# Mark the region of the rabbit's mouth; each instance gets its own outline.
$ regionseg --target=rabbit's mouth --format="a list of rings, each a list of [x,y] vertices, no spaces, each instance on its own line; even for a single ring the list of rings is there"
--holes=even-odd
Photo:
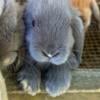
[[[41,63],[50,63],[56,65],[61,65],[65,63],[68,59],[70,53],[67,52],[67,53],[56,52],[52,54],[38,50],[37,48],[37,50],[31,49],[30,50],[30,54],[33,60],[34,59],[36,62]]]

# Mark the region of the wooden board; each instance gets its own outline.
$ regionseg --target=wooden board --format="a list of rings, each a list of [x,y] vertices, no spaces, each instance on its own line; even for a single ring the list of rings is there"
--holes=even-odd
[[[72,99],[77,100],[100,100],[100,69],[79,69],[75,71],[73,71],[73,75],[71,87],[67,92],[67,93],[59,97],[52,99],[54,98],[49,97],[46,93],[42,93],[38,95],[33,97],[29,95],[18,89],[16,83],[16,79],[13,77],[12,79],[11,75],[5,75],[6,80],[7,84],[8,92],[9,96],[9,100],[74,100]],[[97,97],[96,98],[96,99],[93,98]],[[14,74],[13,75],[14,77]]]
[[[100,69],[79,69],[77,70],[72,72],[72,81],[70,91],[69,89],[68,93],[72,93],[85,92],[100,92]],[[24,94],[24,92],[18,89],[18,87],[16,83],[16,78],[11,76],[16,76],[13,74],[11,75],[5,75],[7,85],[8,91],[10,94],[17,94],[15,93],[22,94],[20,93]]]

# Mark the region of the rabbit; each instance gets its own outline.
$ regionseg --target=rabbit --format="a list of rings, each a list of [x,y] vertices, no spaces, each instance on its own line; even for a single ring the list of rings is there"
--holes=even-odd
[[[19,17],[20,9],[17,9],[20,7],[16,1],[14,0],[3,0],[3,1],[1,0],[0,3],[1,1],[1,6],[0,10],[1,8],[0,13],[1,11],[0,20],[0,62],[2,66],[0,67],[5,68],[13,63],[14,63],[14,62],[16,59],[18,55],[18,50],[21,45],[22,37],[20,36],[22,36],[21,32],[18,31],[21,30],[21,25],[19,26],[17,25],[19,25],[19,21],[20,19]],[[18,29],[17,26],[20,27]]]
[[[59,0],[59,2],[56,0],[27,0],[27,1],[23,17],[25,28],[24,38],[26,51],[24,60],[20,70],[19,71],[17,75],[17,80],[22,89],[29,94],[34,96],[36,94],[41,92],[41,89],[42,85],[44,89],[50,96],[54,97],[59,96],[63,94],[69,89],[71,82],[71,72],[78,67],[81,62],[81,58],[83,50],[84,42],[84,26],[82,21],[78,13],[71,5],[69,0]]]
[[[9,74],[10,70],[8,70],[9,67],[13,67],[11,65],[15,64],[13,65],[14,69],[18,69],[16,68],[19,64],[21,59],[18,58],[20,58],[19,56],[21,55],[19,55],[21,51],[20,49],[23,44],[23,33],[22,35],[24,28],[22,18],[22,16],[23,12],[22,14],[24,8],[20,8],[22,7],[14,0],[0,0],[0,91],[1,95],[0,96],[0,100],[8,100],[6,86],[6,84],[4,80],[5,80],[2,74],[2,70],[7,70]],[[16,64],[17,66],[14,65]]]
[[[91,19],[92,13],[98,22],[99,29],[100,27],[100,11],[97,3],[96,0],[71,0],[73,7],[77,8],[76,9],[80,11],[80,15],[82,18],[84,22],[85,30],[88,30],[89,25],[90,27],[91,21]]]
[[[2,14],[1,12],[0,19],[0,62],[4,68],[4,66],[6,66],[11,65],[9,64],[13,63],[16,58],[17,54],[16,55],[17,46],[16,39],[14,39],[15,35],[15,31],[17,23],[17,12],[16,5],[14,0],[3,0],[3,3],[1,7],[2,7],[1,10]]]
[[[0,94],[1,92],[0,96],[0,100],[8,100],[7,92],[6,87],[5,80],[3,76],[1,71],[3,71],[1,70],[10,64],[15,60],[16,56],[15,49],[16,51],[17,46],[13,43],[11,42],[13,42],[13,38],[15,30],[15,29],[17,22],[17,16],[16,5],[14,0],[0,0]]]

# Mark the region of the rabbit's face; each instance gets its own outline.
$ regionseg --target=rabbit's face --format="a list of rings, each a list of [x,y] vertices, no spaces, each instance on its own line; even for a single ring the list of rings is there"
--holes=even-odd
[[[72,35],[71,21],[70,17],[63,13],[58,13],[60,12],[54,13],[55,12],[45,14],[46,12],[44,14],[40,15],[36,16],[38,17],[34,17],[31,15],[29,13],[25,22],[26,30],[26,38],[27,44],[29,51],[30,54],[32,58],[38,62],[44,62],[42,63],[48,62],[53,64],[58,65],[62,64],[66,62],[72,50],[74,42],[74,39]]]

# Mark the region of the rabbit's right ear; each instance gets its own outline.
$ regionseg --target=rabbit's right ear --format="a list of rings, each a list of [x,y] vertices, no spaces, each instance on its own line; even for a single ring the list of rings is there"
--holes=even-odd
[[[76,16],[74,16],[71,21],[72,30],[75,42],[73,50],[74,55],[75,54],[76,58],[76,60],[77,58],[79,65],[81,61],[82,51],[83,53],[84,41],[85,35],[83,22],[82,21],[80,17]]]
[[[4,9],[5,1],[6,0],[0,0],[0,17],[2,14]]]

